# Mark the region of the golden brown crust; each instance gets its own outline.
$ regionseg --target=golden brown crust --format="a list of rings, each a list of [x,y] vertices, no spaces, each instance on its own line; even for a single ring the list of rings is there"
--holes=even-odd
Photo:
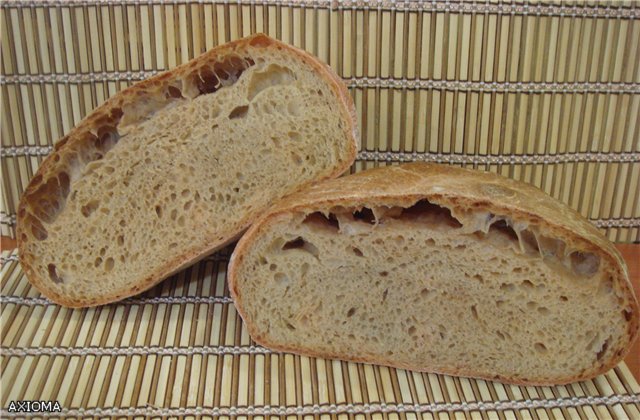
[[[348,207],[390,205],[407,207],[424,198],[438,204],[487,211],[494,214],[511,215],[515,220],[526,221],[541,228],[546,233],[565,239],[567,243],[578,249],[595,253],[608,261],[613,270],[611,274],[632,312],[628,321],[628,340],[624,347],[610,353],[613,357],[579,376],[572,376],[551,381],[540,378],[531,378],[526,381],[499,376],[491,377],[480,375],[472,370],[444,370],[436,373],[466,376],[525,385],[544,385],[569,383],[593,377],[609,370],[624,358],[639,333],[640,309],[631,285],[625,263],[618,251],[593,225],[578,213],[535,187],[491,173],[449,166],[423,163],[411,163],[405,165],[386,167],[365,171],[346,177],[325,181],[283,199],[270,211],[253,224],[241,239],[234,250],[229,266],[229,288],[237,309],[255,341],[269,348],[320,357],[346,359],[343,355],[318,352],[308,349],[293,348],[270,342],[268,337],[254,336],[255,328],[245,314],[241,295],[237,288],[238,269],[254,240],[281,216],[297,212],[306,213],[322,210],[328,210],[335,206]],[[356,362],[374,363],[415,370],[432,371],[373,357],[349,358]]]
[[[17,222],[17,238],[20,262],[29,281],[45,296],[55,302],[68,307],[81,307],[101,305],[119,300],[146,290],[177,271],[196,262],[210,253],[232,242],[252,223],[256,216],[245,219],[242,228],[222,232],[205,247],[197,247],[165,263],[152,274],[138,283],[134,288],[115,294],[79,301],[58,294],[47,286],[46,281],[38,276],[32,266],[36,257],[28,252],[26,243],[38,235],[46,235],[46,230],[40,220],[63,200],[68,192],[70,167],[78,161],[86,163],[93,160],[91,155],[103,153],[113,128],[122,121],[123,108],[140,104],[161,107],[171,101],[178,83],[183,79],[201,77],[193,83],[204,83],[203,89],[207,89],[205,71],[227,55],[252,47],[287,50],[297,55],[320,74],[328,83],[343,105],[339,111],[347,123],[344,129],[346,137],[352,139],[349,152],[330,174],[322,179],[338,176],[350,167],[357,153],[358,141],[355,108],[346,88],[338,76],[326,65],[308,53],[261,34],[251,36],[218,46],[191,61],[176,68],[135,84],[110,98],[85,118],[55,145],[54,150],[42,163],[26,189],[19,203]],[[181,94],[187,94],[183,88]]]

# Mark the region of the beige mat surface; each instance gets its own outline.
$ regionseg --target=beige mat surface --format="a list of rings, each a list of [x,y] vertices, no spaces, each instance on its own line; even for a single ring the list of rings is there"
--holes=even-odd
[[[412,372],[399,369],[274,353],[252,342],[229,297],[226,281],[229,248],[176,275],[143,295],[119,303],[91,309],[66,309],[49,302],[30,286],[20,268],[15,251],[2,251],[0,314],[1,417],[24,415],[8,411],[10,401],[39,400],[59,401],[62,411],[38,414],[45,417],[92,416],[268,416],[318,418],[557,419],[640,419],[640,387],[624,364],[592,380],[559,387],[510,386],[494,382]]]
[[[0,233],[15,237],[16,212],[20,195],[55,142],[105,99],[138,81],[185,62],[215,46],[259,31],[305,50],[327,63],[343,80],[354,99],[362,141],[354,171],[381,163],[421,160],[457,164],[495,172],[536,185],[589,218],[615,243],[640,241],[640,1],[616,0],[502,0],[480,1],[296,0],[245,0],[223,1],[199,0],[0,0],[0,164],[3,192],[0,196]]]
[[[640,241],[640,1],[542,1],[502,0],[460,3],[451,1],[267,0],[206,1],[200,0],[81,0],[0,0],[0,185],[0,233],[14,237],[18,199],[57,140],[108,97],[138,81],[185,62],[215,46],[260,31],[310,52],[329,64],[346,83],[355,102],[362,141],[353,172],[385,164],[417,160],[439,162],[493,171],[537,186],[583,214],[614,242]],[[100,308],[73,311],[51,304],[30,287],[12,251],[2,253],[0,301],[0,417],[22,416],[8,411],[10,401],[57,400],[63,410],[40,417],[231,416],[303,416],[307,418],[562,419],[640,419],[640,387],[624,364],[593,380],[560,387],[522,387],[365,365],[272,353],[252,342],[228,295],[225,282],[229,249],[188,269],[141,296]]]

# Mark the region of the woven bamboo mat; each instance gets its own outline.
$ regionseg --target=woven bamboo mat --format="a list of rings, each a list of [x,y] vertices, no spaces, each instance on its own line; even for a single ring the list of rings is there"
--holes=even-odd
[[[0,195],[0,234],[15,237],[16,212],[20,195],[55,142],[108,97],[138,81],[185,62],[215,46],[259,31],[305,50],[327,63],[344,80],[354,100],[362,140],[358,159],[366,164],[421,160],[457,164],[496,172],[537,186],[592,220],[611,241],[632,243],[640,238],[640,0],[481,0],[463,3],[449,0],[416,1],[362,0],[156,0],[5,0],[0,2],[0,167],[3,191]]]
[[[226,249],[181,272],[143,295],[103,307],[78,310],[67,309],[50,303],[29,285],[13,251],[2,251],[0,334],[2,346],[0,356],[2,417],[18,415],[7,410],[11,401],[38,400],[58,401],[63,411],[43,415],[59,417],[148,416],[154,417],[197,416],[341,418],[516,419],[640,419],[640,387],[624,363],[593,380],[557,387],[511,386],[493,382],[406,371],[384,367],[274,353],[255,344],[250,338],[229,297],[226,281],[226,270],[230,249]]]

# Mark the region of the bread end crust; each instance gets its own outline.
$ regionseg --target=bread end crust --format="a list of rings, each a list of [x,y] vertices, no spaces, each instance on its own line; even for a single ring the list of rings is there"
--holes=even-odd
[[[17,241],[20,263],[31,284],[50,300],[63,306],[74,308],[96,306],[114,302],[139,293],[152,287],[167,277],[201,259],[235,240],[258,216],[254,215],[244,220],[240,227],[220,233],[221,239],[213,240],[204,247],[196,247],[164,264],[150,275],[140,280],[135,287],[112,294],[91,299],[77,300],[59,295],[46,285],[48,280],[40,277],[33,268],[35,256],[30,253],[28,245],[38,234],[45,235],[46,229],[34,214],[34,206],[41,200],[59,200],[60,190],[69,190],[68,167],[61,164],[88,153],[93,153],[96,148],[99,154],[109,134],[99,132],[105,127],[116,125],[121,121],[124,107],[161,90],[168,99],[173,81],[198,73],[199,69],[231,53],[249,47],[284,49],[302,58],[304,62],[317,70],[330,86],[344,107],[339,111],[348,123],[344,133],[351,139],[348,152],[330,174],[317,180],[336,177],[348,169],[355,159],[358,144],[356,110],[346,88],[338,76],[326,65],[308,53],[262,34],[256,34],[214,48],[191,61],[146,80],[137,83],[110,98],[92,112],[54,145],[54,150],[42,163],[25,190],[18,205],[17,226]]]
[[[239,242],[232,255],[228,270],[229,289],[237,310],[247,327],[251,336],[257,343],[274,350],[310,356],[384,365],[397,368],[499,381],[512,384],[541,386],[566,384],[592,378],[608,371],[622,361],[639,335],[640,317],[640,308],[629,279],[626,264],[617,250],[595,227],[580,215],[567,207],[569,215],[575,219],[569,226],[562,222],[562,217],[552,214],[557,204],[553,199],[535,187],[522,184],[524,195],[534,195],[527,203],[514,203],[502,198],[503,203],[497,204],[488,198],[486,193],[479,193],[479,183],[495,186],[498,194],[508,192],[517,185],[515,181],[493,174],[434,164],[414,163],[391,167],[386,167],[365,171],[349,177],[324,182],[310,189],[288,197],[253,224]],[[255,239],[281,216],[294,212],[309,213],[338,206],[356,206],[373,202],[390,205],[410,206],[421,199],[435,199],[435,201],[455,205],[481,204],[496,214],[515,214],[517,218],[545,225],[546,229],[596,252],[608,259],[615,272],[611,273],[633,311],[628,322],[626,344],[611,354],[610,358],[599,366],[578,375],[549,379],[528,377],[526,381],[499,375],[492,376],[482,375],[472,370],[456,369],[436,371],[418,366],[407,365],[372,356],[357,358],[351,358],[344,355],[320,352],[307,348],[290,347],[274,342],[258,334],[256,327],[246,315],[243,300],[237,284],[238,270]],[[433,181],[429,178],[436,175],[443,176],[443,183],[456,177],[463,182],[452,185],[453,191],[442,188],[435,192],[427,192]],[[399,183],[399,177],[411,177],[405,184]],[[539,200],[548,201],[540,212]]]

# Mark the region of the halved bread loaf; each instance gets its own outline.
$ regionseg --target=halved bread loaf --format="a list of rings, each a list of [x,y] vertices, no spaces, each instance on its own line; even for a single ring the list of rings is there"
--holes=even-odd
[[[102,304],[136,294],[237,237],[273,201],[313,181],[337,176],[347,169],[355,157],[357,139],[354,105],[345,87],[329,67],[308,54],[262,35],[256,35],[215,48],[186,64],[128,88],[106,101],[56,144],[54,151],[42,164],[23,195],[18,211],[18,240],[21,263],[30,281],[47,297],[66,306],[84,306]]]
[[[623,260],[609,241],[577,213],[536,188],[494,174],[439,165],[410,164],[367,171],[322,183],[286,198],[251,227],[237,245],[230,263],[230,291],[254,341],[271,348],[309,355],[381,364],[416,370],[493,379],[522,384],[560,384],[588,378],[608,370],[624,357],[638,331],[638,308]]]

